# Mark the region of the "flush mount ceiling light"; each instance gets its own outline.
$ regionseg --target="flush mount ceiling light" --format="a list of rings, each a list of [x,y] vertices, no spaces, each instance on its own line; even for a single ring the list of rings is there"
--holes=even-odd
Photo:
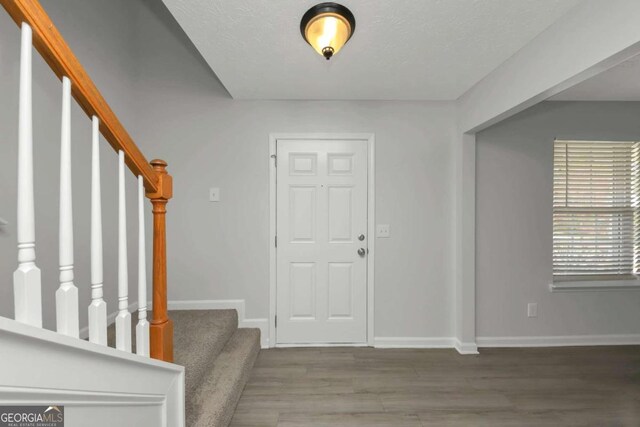
[[[328,60],[342,48],[352,36],[355,29],[355,19],[351,11],[344,6],[330,2],[327,2],[318,4],[307,11],[302,18],[300,25],[301,33],[303,37],[318,53],[322,55]]]

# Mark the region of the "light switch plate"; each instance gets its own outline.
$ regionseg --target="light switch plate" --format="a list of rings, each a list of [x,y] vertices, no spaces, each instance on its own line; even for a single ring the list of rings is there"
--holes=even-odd
[[[220,189],[218,188],[213,188],[213,187],[209,189],[209,200],[212,202],[219,202],[220,200]]]
[[[376,237],[381,238],[389,238],[390,236],[390,225],[388,224],[378,224],[376,228]]]
[[[537,303],[529,303],[527,306],[527,314],[529,318],[536,318],[538,314],[538,308]]]

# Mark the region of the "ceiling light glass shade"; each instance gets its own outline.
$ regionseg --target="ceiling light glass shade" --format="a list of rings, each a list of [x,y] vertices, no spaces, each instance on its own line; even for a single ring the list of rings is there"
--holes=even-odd
[[[301,33],[304,38],[319,54],[324,56],[328,60],[344,46],[353,34],[355,27],[355,20],[353,14],[345,7],[335,3],[322,3],[315,6],[305,13],[301,22]]]

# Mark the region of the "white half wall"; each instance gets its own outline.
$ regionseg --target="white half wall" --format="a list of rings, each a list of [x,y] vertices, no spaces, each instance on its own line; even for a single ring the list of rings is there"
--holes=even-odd
[[[626,343],[637,343],[640,335],[640,292],[634,290],[550,292],[549,285],[552,280],[552,218],[553,142],[555,138],[598,140],[640,140],[640,102],[545,102],[518,114],[477,134],[477,229],[476,281],[478,345],[508,346],[547,345],[588,345]],[[527,306],[530,302],[538,304],[538,318],[527,318]]]
[[[184,426],[184,367],[121,351],[0,317],[0,339],[3,349],[3,358],[0,367],[0,405],[65,405],[65,425],[71,427],[91,425],[97,427],[119,425],[178,427]]]

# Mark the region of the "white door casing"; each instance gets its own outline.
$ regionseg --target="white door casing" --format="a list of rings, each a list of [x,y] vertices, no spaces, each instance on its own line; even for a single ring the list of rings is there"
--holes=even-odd
[[[277,141],[277,187],[276,191],[277,221],[276,276],[277,344],[363,344],[367,342],[367,249],[370,236],[368,230],[368,140],[287,139]]]

